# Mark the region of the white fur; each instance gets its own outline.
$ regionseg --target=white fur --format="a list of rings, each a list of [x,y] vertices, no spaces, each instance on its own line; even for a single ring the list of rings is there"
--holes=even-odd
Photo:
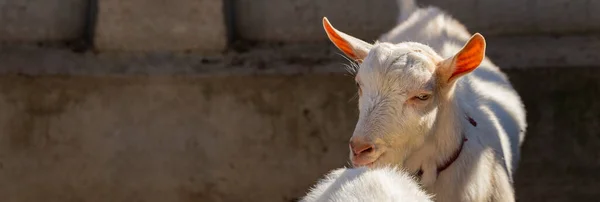
[[[325,176],[325,178],[320,180],[300,202],[403,202],[431,202],[431,197],[424,192],[413,178],[405,172],[389,167],[370,169],[363,167],[352,169],[342,168],[334,170]]]
[[[352,138],[368,141],[377,149],[366,157],[373,161],[371,167],[391,165],[399,166],[413,173],[423,170],[421,181],[427,191],[434,195],[436,201],[514,201],[513,174],[517,167],[520,147],[524,139],[526,127],[525,109],[519,96],[510,83],[506,75],[486,57],[477,69],[459,78],[449,87],[439,87],[436,75],[441,60],[453,57],[469,39],[471,35],[463,25],[436,7],[418,8],[413,0],[399,0],[399,7],[406,5],[398,19],[403,21],[393,29],[381,36],[380,41],[372,45],[364,43],[347,35],[342,35],[349,43],[358,56],[367,55],[363,58],[357,58],[362,62],[356,71],[362,94],[359,99],[359,118]],[[436,169],[459,148],[463,135],[468,139],[458,159],[449,167],[438,175]],[[430,94],[434,97],[426,101],[411,101],[414,95]],[[472,126],[466,116],[473,118],[477,122],[477,126]]]

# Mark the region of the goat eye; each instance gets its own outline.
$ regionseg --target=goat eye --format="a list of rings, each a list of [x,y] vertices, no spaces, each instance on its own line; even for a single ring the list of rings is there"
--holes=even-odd
[[[428,94],[422,94],[415,97],[418,99],[424,101],[428,99],[429,99],[430,95]]]

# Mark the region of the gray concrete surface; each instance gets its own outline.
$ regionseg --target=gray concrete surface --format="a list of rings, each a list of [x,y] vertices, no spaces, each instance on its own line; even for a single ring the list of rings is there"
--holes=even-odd
[[[157,53],[144,55],[119,53],[76,53],[61,49],[24,46],[0,48],[0,134],[0,195],[8,202],[58,201],[292,201],[303,194],[311,184],[330,169],[345,165],[347,157],[347,142],[356,121],[355,88],[350,77],[344,76],[342,66],[345,62],[331,44],[237,46],[235,51],[222,56],[203,56],[197,53]],[[493,61],[505,69],[524,100],[528,111],[529,130],[516,182],[518,201],[593,201],[600,196],[600,177],[595,171],[600,169],[599,106],[596,96],[600,93],[600,70],[597,66],[598,39],[588,37],[550,38],[546,37],[490,37],[487,51]]]
[[[27,42],[52,42],[74,40],[84,37],[86,26],[92,26],[93,21],[88,19],[88,15],[93,15],[88,8],[89,3],[97,2],[97,15],[89,19],[95,19],[95,45],[98,50],[113,51],[177,51],[194,50],[209,53],[218,53],[226,48],[227,34],[223,0],[185,1],[168,2],[159,0],[147,1],[138,0],[134,1],[105,0],[99,1],[73,0],[62,1],[52,0],[0,0],[0,42],[18,43]],[[376,1],[344,0],[319,1],[315,0],[282,1],[274,0],[241,0],[232,2],[232,34],[242,40],[274,42],[321,42],[327,40],[321,25],[321,18],[326,15],[338,28],[368,41],[373,41],[382,33],[388,30],[394,25],[397,14],[397,8],[394,0]],[[600,9],[600,1],[544,0],[488,0],[484,1],[468,0],[417,0],[421,6],[432,5],[439,6],[460,20],[473,32],[477,31],[489,36],[526,35],[548,34],[552,35],[593,34],[600,33],[600,13],[595,11]]]
[[[57,75],[67,74],[72,75],[94,76],[111,75],[191,75],[207,77],[214,76],[243,75],[254,75],[258,74],[281,75],[323,73],[341,73],[345,72],[341,65],[348,62],[340,56],[340,52],[329,42],[285,45],[238,45],[232,50],[223,55],[208,56],[198,52],[159,52],[147,53],[123,52],[77,53],[66,49],[50,47],[22,46],[0,46],[0,74]],[[486,50],[488,55],[496,64],[505,69],[521,69],[554,67],[561,68],[570,68],[574,66],[594,66],[600,63],[600,57],[596,57],[600,50],[600,38],[596,37],[485,37],[488,43]]]
[[[317,0],[280,1],[266,0],[233,0],[235,33],[240,39],[271,42],[292,42],[292,44],[236,44],[223,55],[212,55],[226,49],[225,25],[221,0],[187,1],[131,1],[99,0],[95,40],[97,52],[76,53],[63,47],[38,47],[29,42],[53,42],[83,38],[88,0],[0,0],[0,131],[0,197],[6,202],[121,201],[293,201],[328,170],[345,165],[347,157],[347,142],[356,121],[355,87],[342,68],[345,61],[326,39],[320,24],[321,17],[326,16],[340,29],[366,40],[373,40],[393,25],[396,14],[395,1]],[[600,151],[600,103],[597,97],[600,93],[600,38],[592,35],[600,32],[600,1],[544,0],[488,0],[419,0],[421,5],[432,4],[444,8],[466,24],[471,31],[482,32],[488,41],[488,56],[506,70],[527,106],[529,130],[515,184],[519,201],[596,201],[600,196]],[[554,38],[548,35],[570,35]]]
[[[398,11],[394,0],[373,1],[351,0],[332,0],[328,1],[310,0],[289,1],[269,0],[238,0],[236,4],[236,32],[241,38],[249,40],[294,42],[313,41],[321,41],[326,39],[321,23],[321,18],[326,15],[336,27],[343,31],[367,40],[374,40],[382,33],[393,27]],[[473,32],[480,32],[485,35],[505,36],[510,35],[557,34],[559,35],[600,33],[600,12],[600,1],[546,0],[487,0],[483,1],[473,0],[417,0],[418,4],[422,6],[434,5],[442,8],[465,24]]]
[[[92,26],[93,21],[88,20],[88,15],[93,15],[88,8],[89,3],[97,2],[97,16],[90,18],[95,20],[95,45],[98,50],[113,51],[177,51],[194,50],[209,53],[218,53],[226,48],[227,34],[223,0],[186,1],[168,2],[159,0],[147,1],[131,1],[107,0],[99,1],[73,0],[62,1],[20,0],[0,0],[0,42],[20,43],[25,42],[52,42],[78,39],[84,37],[86,26]],[[388,30],[394,25],[397,14],[397,8],[394,0],[376,1],[344,0],[319,1],[315,0],[282,1],[272,0],[241,0],[232,2],[232,34],[242,40],[274,42],[321,42],[327,40],[321,25],[322,16],[327,16],[338,28],[368,41],[373,41],[382,33]],[[600,33],[600,13],[596,12],[600,7],[599,1],[544,0],[489,0],[485,1],[467,0],[417,0],[421,6],[432,5],[439,6],[460,20],[473,32],[477,31],[489,36],[528,35],[549,34],[553,35],[590,34]]]
[[[323,169],[344,165],[347,134],[351,132],[354,122],[351,83],[345,82],[345,77],[233,77],[215,79],[148,77],[105,78],[83,77],[23,77],[1,76],[0,82],[0,148],[0,194],[6,202],[61,201],[182,201],[286,201],[302,192]]]
[[[596,12],[600,9],[600,2],[596,1],[546,0],[487,0],[483,1],[471,0],[416,0],[422,5],[436,5],[446,10],[468,26],[470,30],[481,32],[484,34],[503,35],[534,34],[551,34],[596,33],[600,32],[600,26],[597,22],[600,17],[600,13]]]
[[[598,66],[594,67],[561,69],[553,68],[509,71],[510,78],[517,90],[521,94],[527,109],[529,129],[523,149],[520,167],[516,175],[516,188],[518,201],[528,202],[533,201],[555,202],[580,201],[597,201],[600,196],[600,151],[600,103],[600,72]]]
[[[87,0],[0,0],[0,42],[40,42],[70,40],[76,39],[82,37],[86,19],[88,2]]]
[[[0,194],[6,202],[62,201],[182,201],[293,201],[329,169],[345,165],[347,156],[347,142],[356,121],[355,88],[350,77],[339,74],[315,74],[299,76],[238,76],[211,78],[188,76],[127,76],[123,77],[55,76],[0,76]],[[595,201],[599,196],[600,176],[596,171],[600,169],[599,102],[595,96],[600,93],[599,68],[509,69],[509,76],[523,97],[528,110],[529,130],[516,182],[518,201]]]
[[[375,1],[349,0],[331,0],[327,1],[311,0],[285,1],[273,0],[239,0],[235,2],[235,19],[236,33],[240,38],[248,40],[267,41],[297,42],[316,41],[323,41],[327,39],[321,23],[324,16],[328,17],[331,22],[337,27],[346,32],[365,39],[373,41],[382,33],[391,28],[395,21],[397,15],[395,0]]]
[[[132,0],[128,1],[114,0],[103,0],[98,2],[98,12],[95,39],[96,49],[107,51],[177,51],[192,50],[210,53],[219,52],[225,49],[226,41],[225,22],[223,12],[223,0],[207,0],[199,1],[195,0],[177,1],[151,0]]]

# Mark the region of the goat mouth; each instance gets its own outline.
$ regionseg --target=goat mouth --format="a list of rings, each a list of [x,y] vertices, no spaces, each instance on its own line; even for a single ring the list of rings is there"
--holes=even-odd
[[[372,161],[368,163],[359,164],[352,162],[353,167],[357,168],[360,167],[365,167],[372,168],[375,162],[376,163],[382,155],[381,155],[379,156]]]

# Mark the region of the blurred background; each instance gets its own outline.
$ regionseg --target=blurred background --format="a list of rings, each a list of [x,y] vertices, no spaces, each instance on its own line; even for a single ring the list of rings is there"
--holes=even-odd
[[[218,201],[294,201],[329,170],[347,165],[348,144],[357,116],[354,81],[344,70],[345,60],[327,39],[321,24],[322,17],[327,16],[336,28],[370,42],[394,26],[399,11],[394,0],[31,0],[0,0],[0,195],[5,202],[45,202]],[[417,0],[420,6],[433,5],[442,8],[465,24],[471,32],[481,32],[488,41],[487,55],[506,72],[525,102],[529,126],[515,183],[518,201],[598,201],[600,192],[600,0]]]

